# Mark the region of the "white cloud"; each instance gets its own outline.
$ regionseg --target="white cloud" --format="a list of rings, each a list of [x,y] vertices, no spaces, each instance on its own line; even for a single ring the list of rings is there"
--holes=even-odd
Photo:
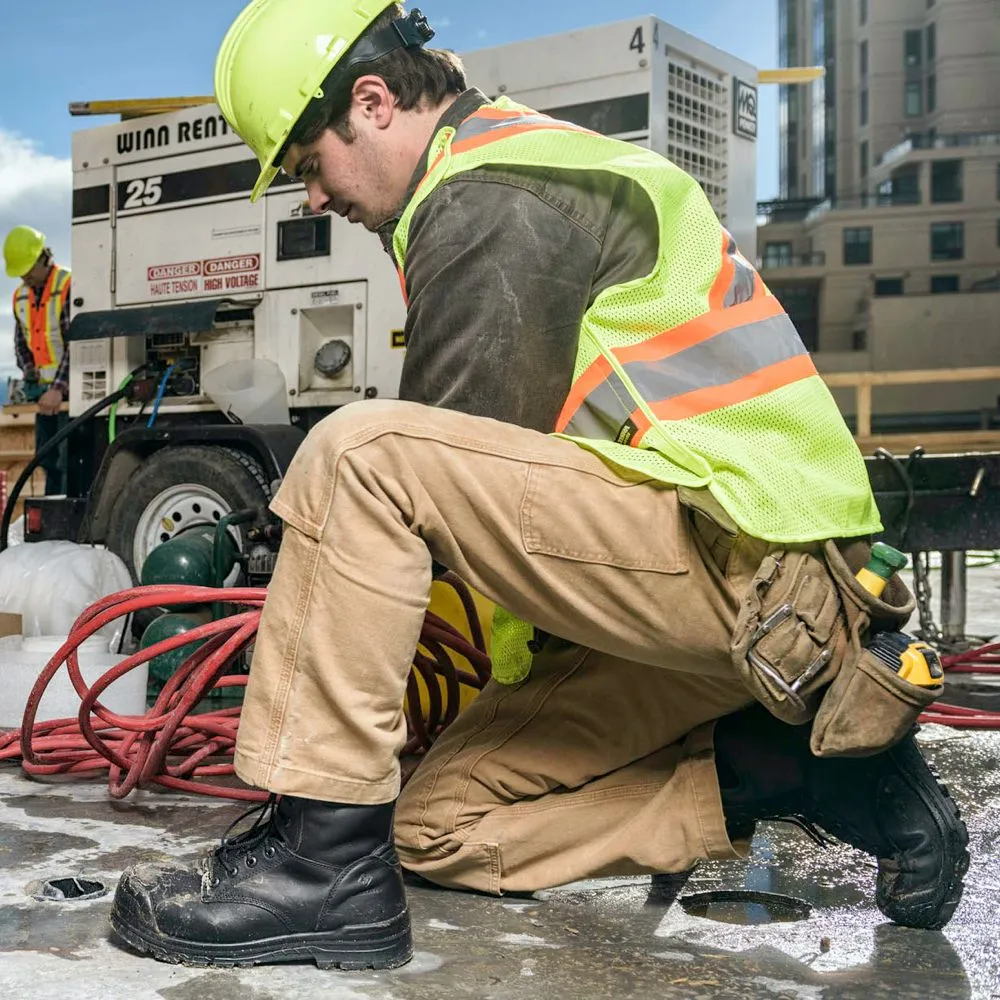
[[[71,161],[42,153],[32,140],[0,128],[0,244],[12,227],[19,224],[31,225],[44,233],[57,261],[64,266],[70,266],[72,176]],[[4,268],[0,267],[0,378],[16,372],[13,345],[13,320],[10,304],[17,281],[7,278]]]

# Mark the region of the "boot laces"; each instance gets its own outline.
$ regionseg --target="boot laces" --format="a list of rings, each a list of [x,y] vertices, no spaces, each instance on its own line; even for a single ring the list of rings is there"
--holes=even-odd
[[[226,830],[211,857],[205,871],[205,881],[211,889],[217,887],[221,880],[220,871],[234,879],[240,874],[239,861],[247,868],[254,868],[258,862],[258,850],[267,858],[273,857],[276,851],[273,841],[282,839],[277,826],[287,825],[287,819],[278,812],[279,795],[271,793],[266,800],[252,807],[235,819]],[[231,832],[253,816],[253,823],[246,829],[235,834]]]

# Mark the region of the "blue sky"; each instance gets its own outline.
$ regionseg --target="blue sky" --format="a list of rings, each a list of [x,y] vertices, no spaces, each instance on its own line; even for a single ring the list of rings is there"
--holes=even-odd
[[[0,239],[15,222],[30,221],[46,232],[58,256],[68,262],[70,170],[71,131],[101,123],[103,119],[70,117],[66,108],[71,101],[211,93],[213,65],[218,43],[245,0],[171,0],[164,4],[135,0],[50,0],[42,17],[34,4],[5,2],[0,61]],[[585,0],[511,0],[495,5],[444,0],[416,0],[438,30],[435,44],[460,52],[651,13],[761,68],[777,66],[777,0],[676,0],[672,2]],[[763,199],[777,195],[777,87],[760,89],[758,192]],[[6,307],[12,286],[0,272],[0,370],[9,363],[10,325]]]

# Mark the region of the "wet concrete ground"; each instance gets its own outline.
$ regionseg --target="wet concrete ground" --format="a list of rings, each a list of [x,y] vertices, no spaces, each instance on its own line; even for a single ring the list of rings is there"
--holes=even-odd
[[[760,827],[748,863],[704,863],[687,880],[627,878],[580,883],[522,898],[495,899],[410,886],[416,955],[410,966],[386,974],[322,972],[310,965],[233,970],[193,969],[162,964],[135,954],[108,938],[109,895],[86,902],[60,903],[32,898],[39,879],[76,875],[102,880],[111,891],[122,868],[140,860],[195,859],[214,844],[241,806],[200,798],[143,791],[120,803],[111,802],[101,782],[30,782],[13,766],[0,766],[0,997],[50,1000],[129,998],[133,1000],[293,1000],[298,997],[327,997],[336,1000],[526,1000],[530,998],[759,998],[763,1000],[1000,999],[1000,733],[971,733],[932,726],[920,732],[921,743],[949,785],[970,827],[972,861],[961,906],[944,932],[912,931],[888,924],[873,904],[874,861],[844,846],[822,850],[796,830],[771,824]],[[812,904],[810,916],[785,922],[735,924],[687,912],[678,900],[698,891],[744,888],[787,894]],[[969,630],[981,634],[1000,632],[996,598],[1000,592],[1000,568],[970,572]],[[758,919],[760,907],[742,911],[745,919]]]

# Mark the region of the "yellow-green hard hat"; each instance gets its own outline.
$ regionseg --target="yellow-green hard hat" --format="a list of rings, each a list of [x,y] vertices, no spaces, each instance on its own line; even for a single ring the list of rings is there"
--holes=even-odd
[[[8,234],[4,242],[3,251],[7,276],[13,278],[22,278],[30,271],[45,248],[46,240],[44,234],[29,226],[20,225],[13,228]]]
[[[280,168],[279,156],[289,143],[290,133],[312,100],[323,97],[323,84],[333,69],[372,60],[396,48],[420,46],[434,36],[421,12],[415,10],[357,46],[358,38],[395,0],[253,0],[239,15],[222,41],[215,65],[215,98],[223,115],[232,128],[256,154],[262,169],[250,198],[253,203],[267,190]],[[343,57],[354,47],[347,61]]]

